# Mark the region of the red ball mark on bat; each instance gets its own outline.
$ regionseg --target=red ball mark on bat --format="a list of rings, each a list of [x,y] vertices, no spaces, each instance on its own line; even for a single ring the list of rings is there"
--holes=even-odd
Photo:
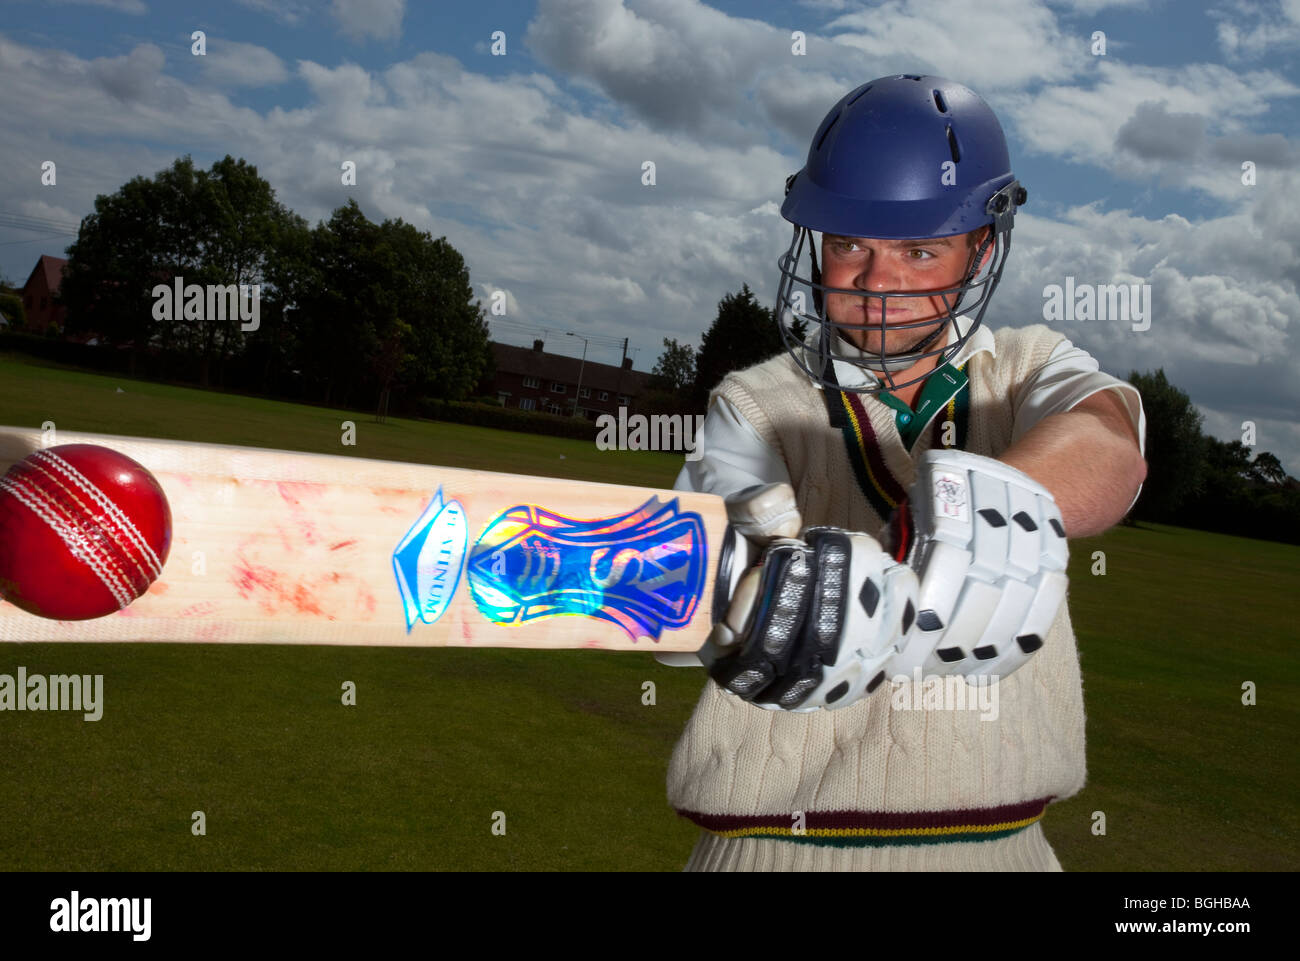
[[[329,549],[332,551],[340,550],[340,549],[354,545],[358,542],[357,539],[348,539],[350,540],[341,541],[331,545]]]
[[[371,617],[375,614],[377,607],[377,601],[373,594],[366,590],[362,589],[360,596],[360,603],[367,617]]]
[[[274,614],[289,607],[300,614],[327,616],[313,590],[313,586],[303,582],[290,582],[273,570],[264,566],[251,564],[242,555],[238,555],[232,572],[231,581],[244,599],[256,599],[265,613]]]
[[[155,581],[147,591],[148,594],[159,595],[163,595],[170,589],[170,585],[161,581]]]
[[[179,616],[184,617],[206,617],[216,613],[218,606],[215,602],[209,601],[205,601],[187,607],[181,611]]]
[[[220,642],[230,635],[229,623],[215,621],[201,626],[194,634],[195,640],[201,642]]]
[[[292,602],[299,613],[325,616],[325,612],[320,607],[316,598],[305,585],[300,583],[295,586],[292,597]],[[329,617],[330,621],[335,618]]]
[[[276,488],[282,499],[294,506],[301,506],[302,501],[319,498],[324,492],[325,485],[300,482],[276,482]]]

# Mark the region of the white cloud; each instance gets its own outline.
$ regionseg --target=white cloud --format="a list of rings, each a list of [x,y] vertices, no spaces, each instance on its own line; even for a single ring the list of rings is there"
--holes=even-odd
[[[1151,119],[1152,109],[1185,125],[1188,117],[1205,117],[1205,130],[1215,146],[1222,137],[1240,136],[1246,125],[1267,114],[1277,100],[1300,95],[1300,87],[1272,70],[1239,73],[1217,64],[1191,64],[1174,67],[1150,67],[1114,62],[1097,63],[1094,78],[1087,86],[1053,85],[1032,92],[1006,93],[1000,100],[1005,105],[1004,126],[1010,123],[1024,146],[1032,152],[1089,164],[1124,178],[1143,180],[1158,176],[1164,182],[1187,186],[1224,201],[1240,199],[1239,162],[1226,162],[1213,151],[1189,151],[1185,161],[1141,155],[1120,146],[1121,131]]]
[[[400,38],[405,9],[405,0],[331,0],[330,12],[344,34],[355,40],[361,40],[371,37],[382,40],[396,40]]]
[[[1260,4],[1237,1],[1211,9],[1209,16],[1217,22],[1217,40],[1222,53],[1230,59],[1246,59],[1259,57],[1273,51],[1291,50],[1300,47],[1300,0],[1284,0]]]
[[[117,12],[135,15],[147,13],[147,6],[140,0],[54,0],[55,4],[66,5],[72,5],[95,6],[113,10]]]
[[[693,0],[658,0],[631,5],[620,0],[541,0],[524,37],[529,49],[547,66],[564,75],[567,81],[605,96],[640,120],[659,128],[690,133],[708,142],[735,145],[768,143],[770,126],[794,140],[805,140],[842,93],[860,83],[861,56],[855,51],[810,33],[805,57],[792,54],[791,27],[777,27],[759,21],[733,17]]]
[[[258,87],[279,84],[288,79],[288,72],[279,57],[270,50],[262,46],[208,36],[205,56],[200,58],[205,75],[215,83],[225,86],[241,86]]]
[[[165,56],[160,48],[152,44],[140,44],[125,56],[98,59],[90,62],[90,73],[104,90],[120,101],[127,102],[148,100],[152,97],[165,63]]]
[[[974,4],[961,0],[888,0],[869,9],[840,16],[824,28],[836,41],[868,55],[875,77],[891,73],[929,73],[955,80],[983,93],[1040,82],[1069,80],[1085,68],[1089,60],[1088,35],[1062,32],[1049,8],[1037,0],[987,0]]]
[[[281,23],[288,25],[295,25],[301,22],[313,12],[314,8],[320,6],[322,0],[285,0],[236,0],[241,5],[271,17]]]

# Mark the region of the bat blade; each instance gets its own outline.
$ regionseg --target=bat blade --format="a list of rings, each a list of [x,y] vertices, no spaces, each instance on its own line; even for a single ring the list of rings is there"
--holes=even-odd
[[[172,512],[172,545],[162,575],[140,599],[114,614],[84,622],[37,618],[0,599],[0,641],[257,643],[610,649],[649,651],[698,651],[710,631],[719,553],[727,526],[723,501],[711,495],[327,455],[58,431],[56,444],[87,443],[113,448],[147,467],[163,486]],[[37,430],[0,427],[0,472],[45,444]]]

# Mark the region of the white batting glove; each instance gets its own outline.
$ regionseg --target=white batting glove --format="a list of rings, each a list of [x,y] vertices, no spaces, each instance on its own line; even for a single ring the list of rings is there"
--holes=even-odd
[[[912,676],[918,666],[923,674],[1006,677],[1022,666],[1041,646],[1066,596],[1068,549],[1061,514],[1050,492],[1023,472],[994,459],[956,450],[931,450],[922,455],[906,504],[896,512],[890,526],[893,557],[907,562],[921,580],[915,625],[889,666],[891,677]]]

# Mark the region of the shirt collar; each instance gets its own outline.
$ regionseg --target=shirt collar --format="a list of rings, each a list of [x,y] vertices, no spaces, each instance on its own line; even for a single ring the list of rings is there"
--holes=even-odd
[[[959,351],[947,363],[959,368],[977,353],[986,352],[995,357],[995,338],[988,328],[980,325]],[[885,386],[873,372],[842,360],[833,360],[836,382],[842,387]],[[861,358],[868,355],[839,336],[835,336],[831,349],[837,357],[850,358]],[[965,334],[974,322],[968,315],[958,315],[954,324],[949,325],[946,344],[951,345],[959,339],[958,329]],[[815,366],[822,328],[817,328],[808,340],[805,357],[811,368]]]

